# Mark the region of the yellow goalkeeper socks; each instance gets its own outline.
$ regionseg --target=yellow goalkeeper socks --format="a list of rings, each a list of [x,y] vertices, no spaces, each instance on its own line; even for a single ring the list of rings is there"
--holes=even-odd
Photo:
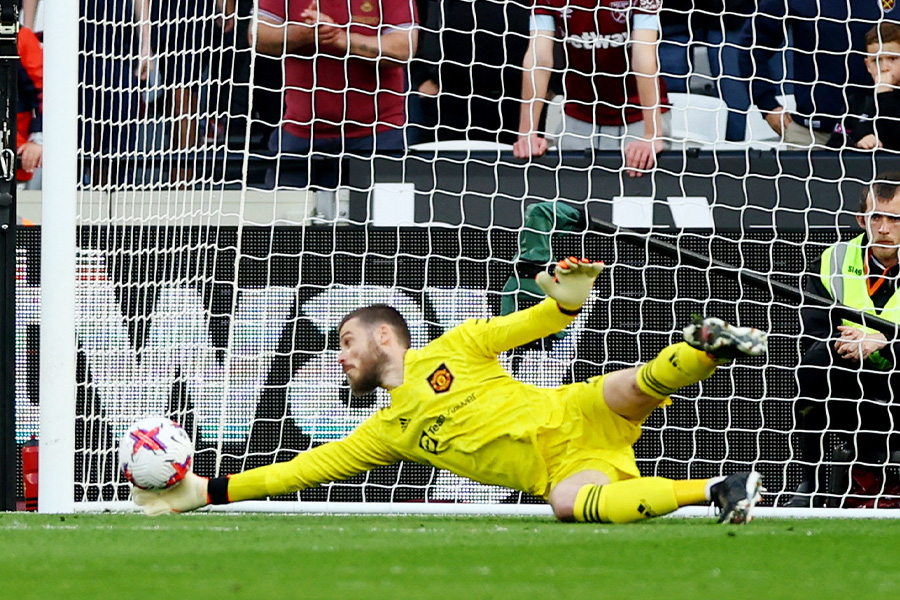
[[[678,507],[700,504],[702,504],[710,500],[710,488],[712,483],[722,480],[720,477],[713,480],[705,479],[673,480],[672,483]]]
[[[657,477],[649,477],[620,481],[602,486],[591,484],[581,487],[576,497],[574,508],[575,520],[581,522],[597,522],[626,523],[669,513],[682,506],[704,503],[708,498],[708,488],[709,480],[688,480],[680,481]]]
[[[667,401],[669,395],[682,388],[707,378],[713,374],[717,366],[717,362],[706,353],[690,346],[684,342],[665,347],[655,358],[639,368],[637,375],[637,384],[642,391],[652,397]]]

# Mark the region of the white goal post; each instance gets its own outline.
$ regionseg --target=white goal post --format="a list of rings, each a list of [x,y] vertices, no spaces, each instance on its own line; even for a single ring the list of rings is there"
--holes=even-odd
[[[530,161],[513,158],[508,140],[442,140],[373,157],[337,150],[339,183],[268,189],[266,176],[308,167],[303,161],[266,143],[286,119],[272,123],[263,103],[284,104],[286,84],[265,79],[283,66],[261,55],[245,41],[259,27],[258,12],[221,20],[213,9],[193,15],[80,14],[78,1],[44,0],[44,189],[21,196],[21,214],[39,226],[19,230],[17,337],[17,444],[36,436],[40,444],[40,512],[61,513],[135,509],[116,463],[116,441],[132,421],[149,414],[168,414],[186,426],[196,444],[195,471],[208,477],[280,461],[343,436],[390,400],[385,392],[352,399],[338,364],[334,328],[345,313],[365,303],[388,302],[406,317],[419,347],[465,319],[497,316],[505,307],[504,292],[531,259],[542,265],[572,254],[605,260],[610,267],[567,336],[504,355],[503,365],[522,381],[549,388],[646,361],[678,336],[695,312],[770,330],[770,353],[720,370],[712,379],[679,392],[673,405],[652,415],[635,450],[644,475],[700,479],[753,468],[765,476],[760,516],[900,517],[900,463],[888,432],[834,422],[822,438],[823,508],[784,508],[802,477],[797,369],[804,332],[798,299],[779,293],[779,285],[799,289],[825,247],[860,233],[855,220],[859,192],[886,171],[900,171],[898,154],[789,148],[766,132],[739,142],[724,139],[723,101],[694,88],[672,96],[674,128],[654,167],[639,177],[629,177],[620,151],[558,151]],[[482,485],[427,466],[403,463],[292,496],[219,508],[232,511],[551,515],[541,500],[506,489]],[[501,98],[477,90],[449,95],[470,102],[476,112],[521,97],[504,70]],[[697,253],[759,277],[755,284],[738,281],[725,268],[697,266],[677,252]],[[677,247],[676,253],[596,227],[601,221]],[[883,457],[840,452],[884,432]],[[146,80],[133,78],[147,31],[155,57]],[[198,37],[197,47],[163,48],[162,30]],[[436,62],[444,74],[486,65],[477,53],[469,62]],[[511,18],[497,23],[509,40],[528,41]],[[562,226],[561,204],[587,216],[580,224]],[[419,36],[441,34],[445,17],[419,26]],[[133,46],[106,46],[128,30],[136,35]],[[410,85],[402,95],[410,113],[419,96]],[[764,126],[761,115],[748,108],[751,129]],[[858,474],[881,479],[861,492]],[[709,514],[702,506],[677,512],[691,517]],[[491,0],[503,10],[522,2]],[[190,110],[172,112],[177,98]]]

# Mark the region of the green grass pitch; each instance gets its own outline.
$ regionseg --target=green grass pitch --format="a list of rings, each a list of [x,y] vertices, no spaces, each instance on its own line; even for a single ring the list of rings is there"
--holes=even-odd
[[[149,518],[136,514],[116,514],[56,516],[0,512],[0,597],[11,600],[133,598],[193,600],[243,598],[255,600],[317,598],[358,600],[371,598],[431,600],[617,598],[632,600],[675,599],[875,599],[896,597],[900,589],[900,520],[804,520],[758,519],[746,526],[723,526],[706,519],[663,519],[628,525],[561,524],[548,518],[488,517],[196,514]]]

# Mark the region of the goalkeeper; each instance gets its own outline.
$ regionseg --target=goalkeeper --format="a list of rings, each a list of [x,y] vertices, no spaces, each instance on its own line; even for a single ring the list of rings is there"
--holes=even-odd
[[[410,333],[400,313],[387,305],[372,305],[347,314],[339,328],[341,352],[338,359],[355,395],[381,387],[389,391],[392,405],[373,415],[346,438],[301,453],[292,460],[208,480],[191,473],[180,484],[157,493],[134,489],[134,500],[149,514],[189,511],[203,506],[276,496],[346,478],[371,469],[403,460],[431,465],[483,483],[508,487],[545,498],[560,521],[630,522],[668,513],[682,506],[714,502],[720,510],[720,522],[746,522],[760,495],[760,474],[752,472],[701,480],[676,480],[640,476],[632,447],[640,435],[642,422],[676,390],[709,377],[721,363],[742,356],[765,352],[765,334],[759,330],[734,327],[711,317],[685,328],[685,342],[671,345],[646,364],[553,389],[539,388],[516,381],[499,365],[498,354],[565,328],[580,310],[604,264],[571,258],[559,262],[555,276],[542,272],[536,282],[549,297],[536,306],[501,317],[466,321],[419,350],[410,349]]]

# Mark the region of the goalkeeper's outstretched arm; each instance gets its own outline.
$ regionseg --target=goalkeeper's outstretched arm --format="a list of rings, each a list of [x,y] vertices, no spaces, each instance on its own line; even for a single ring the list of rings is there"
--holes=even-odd
[[[558,262],[554,275],[544,272],[539,273],[535,279],[537,284],[549,298],[530,308],[492,319],[472,322],[469,326],[460,330],[460,335],[468,335],[467,346],[477,348],[485,357],[494,357],[500,353],[561,331],[572,322],[589,296],[596,279],[604,269],[604,263],[590,261],[586,259],[567,258]]]
[[[333,481],[346,479],[379,466],[395,463],[399,458],[376,434],[377,424],[370,418],[345,439],[325,444],[300,454],[290,461],[256,468],[226,477],[205,478],[190,472],[179,484],[162,491],[149,491],[133,488],[133,500],[149,515],[191,511],[212,504],[222,504],[246,500],[259,499],[290,493]]]

